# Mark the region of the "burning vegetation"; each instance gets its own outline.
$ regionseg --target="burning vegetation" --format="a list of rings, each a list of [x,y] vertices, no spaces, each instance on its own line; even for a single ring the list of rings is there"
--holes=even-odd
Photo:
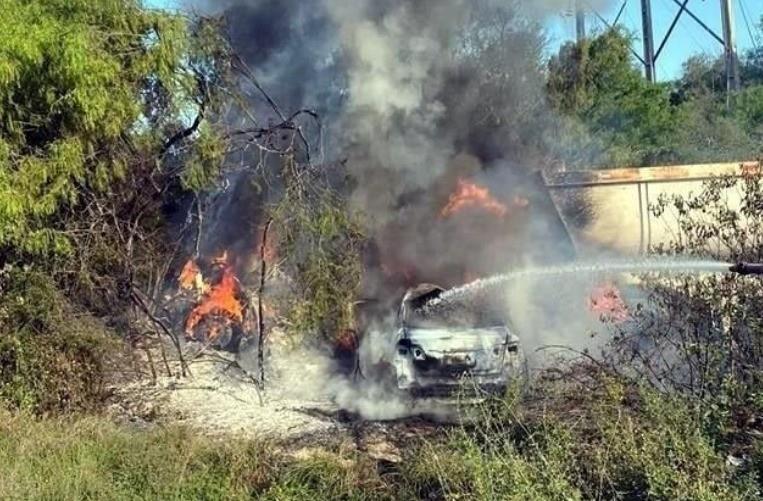
[[[208,291],[208,284],[205,283],[200,269],[195,259],[189,259],[184,265],[178,278],[178,282],[179,288],[183,291],[193,291],[202,294]]]
[[[590,312],[598,316],[603,320],[615,323],[621,323],[626,321],[630,316],[629,310],[623,298],[619,289],[612,283],[603,283],[595,287],[587,299],[588,308]]]

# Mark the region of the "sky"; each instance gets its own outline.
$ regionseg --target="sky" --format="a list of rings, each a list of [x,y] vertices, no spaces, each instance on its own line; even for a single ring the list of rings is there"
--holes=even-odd
[[[680,76],[683,62],[690,56],[697,53],[715,56],[722,54],[722,46],[695,21],[684,12],[656,63],[656,72],[658,80],[670,80]],[[740,54],[754,47],[763,45],[763,39],[754,41],[757,31],[757,27],[763,15],[763,0],[732,0],[736,30],[737,47]],[[614,20],[620,7],[625,3],[625,7],[619,23],[634,35],[634,50],[640,54],[644,51],[641,36],[641,0],[610,0],[611,7],[597,13],[610,23]],[[570,6],[567,10],[551,17],[546,24],[551,41],[551,50],[565,41],[574,39],[576,35],[575,28],[574,10],[575,0],[567,0]],[[674,0],[651,0],[655,50],[659,47],[675,15],[681,9]],[[686,7],[722,38],[721,0],[689,0]],[[593,11],[587,14],[587,29],[589,33],[601,30],[604,25]],[[594,3],[583,0],[583,5]],[[595,3],[601,4],[600,0]]]
[[[657,80],[671,80],[680,76],[683,62],[693,54],[721,55],[723,46],[684,12],[656,63]],[[641,0],[608,0],[611,7],[597,12],[589,11],[587,15],[587,29],[590,34],[603,29],[604,25],[597,14],[611,23],[615,18],[620,7],[626,4],[619,23],[634,35],[634,51],[643,53],[641,35]],[[734,12],[738,50],[740,54],[756,46],[763,46],[763,36],[756,40],[758,24],[763,16],[763,0],[731,0]],[[551,14],[544,24],[549,37],[549,51],[554,52],[562,43],[575,38],[574,0],[565,0],[568,4],[567,8],[563,8],[556,14]],[[651,0],[653,15],[653,25],[655,51],[659,46],[679,8],[675,0]],[[722,0],[689,0],[686,7],[722,38],[720,6]],[[183,4],[183,0],[144,0],[149,7],[173,8]],[[603,4],[602,0],[580,0],[584,4]],[[565,1],[557,1],[562,6]]]

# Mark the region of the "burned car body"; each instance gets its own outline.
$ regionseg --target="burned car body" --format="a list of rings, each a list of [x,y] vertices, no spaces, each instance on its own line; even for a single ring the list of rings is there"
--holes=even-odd
[[[475,314],[473,305],[445,315],[423,315],[422,306],[445,291],[441,287],[429,284],[423,284],[406,292],[399,310],[394,337],[387,346],[388,351],[374,368],[377,372],[381,369],[387,382],[397,390],[415,397],[451,397],[459,394],[484,395],[502,392],[512,380],[524,377],[526,366],[519,339],[512,331],[506,321],[489,314]]]

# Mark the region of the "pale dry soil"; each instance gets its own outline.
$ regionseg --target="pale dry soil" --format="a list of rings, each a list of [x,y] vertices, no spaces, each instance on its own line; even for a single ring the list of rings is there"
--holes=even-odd
[[[276,345],[270,347],[265,389],[258,389],[251,374],[241,368],[233,354],[211,351],[194,359],[187,377],[159,377],[155,382],[147,379],[114,385],[110,413],[119,421],[133,427],[149,427],[173,424],[185,425],[206,435],[263,439],[280,443],[291,452],[298,455],[327,444],[339,444],[363,451],[380,460],[398,462],[401,456],[399,445],[414,436],[442,431],[443,425],[421,418],[396,416],[400,403],[378,401],[379,410],[390,409],[390,413],[381,412],[382,420],[365,419],[354,410],[346,410],[337,402],[336,393],[339,384],[344,399],[375,399],[374,395],[346,395],[349,382],[328,378],[328,359],[315,353],[297,351]]]

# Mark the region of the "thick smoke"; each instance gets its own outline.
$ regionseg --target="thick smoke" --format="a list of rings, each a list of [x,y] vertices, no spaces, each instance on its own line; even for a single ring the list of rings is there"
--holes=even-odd
[[[546,16],[570,9],[568,0],[516,2],[492,0],[209,0],[197,5],[225,15],[234,47],[287,115],[303,107],[319,111],[326,129],[325,158],[347,159],[353,207],[365,214],[373,242],[369,251],[364,293],[394,307],[405,287],[426,281],[449,286],[531,262],[570,259],[574,250],[540,178],[533,174],[547,165],[545,137],[555,118],[545,105],[542,60],[544,37],[537,24]],[[510,206],[504,218],[474,213],[445,218],[440,213],[460,178],[467,178],[489,188],[492,194]],[[555,319],[567,314],[534,283],[511,290],[510,312],[528,337],[545,328],[534,321],[556,308]],[[338,399],[359,403],[358,392],[342,382],[331,382]],[[253,105],[262,122],[275,118],[264,102],[254,100]],[[378,409],[364,410],[359,412],[376,416]],[[573,325],[563,319],[554,326]],[[539,297],[547,299],[541,305],[533,301]]]
[[[505,222],[470,216],[447,219],[438,215],[460,177],[477,178],[499,196],[511,200],[520,195],[533,201],[537,188],[519,177],[542,166],[544,133],[548,112],[544,105],[542,71],[539,65],[543,41],[542,32],[510,2],[495,0],[284,0],[207,1],[196,6],[225,15],[234,47],[287,115],[301,108],[317,109],[325,126],[324,157],[330,160],[345,159],[353,185],[351,192],[353,207],[363,213],[374,242],[369,252],[365,296],[394,296],[401,292],[388,285],[406,286],[422,280],[454,285],[468,276],[500,271],[516,262],[516,257],[543,246],[516,238],[519,225],[544,223],[546,209],[529,208],[534,217],[512,212]],[[251,89],[253,114],[262,123],[278,119],[255,90]],[[230,223],[236,219],[227,213],[221,218]]]

